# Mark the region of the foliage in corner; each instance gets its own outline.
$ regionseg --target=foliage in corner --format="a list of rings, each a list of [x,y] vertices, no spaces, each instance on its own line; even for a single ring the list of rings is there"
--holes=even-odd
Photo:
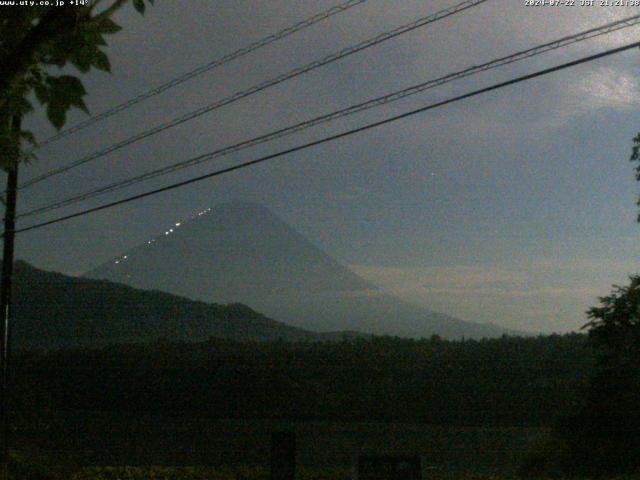
[[[621,362],[632,363],[640,359],[640,318],[640,275],[631,276],[629,286],[622,287],[614,285],[614,293],[600,298],[601,306],[591,308],[587,315],[592,320],[584,326],[589,330],[591,342],[600,350],[602,362],[607,362],[615,358]]]
[[[640,276],[631,276],[629,285],[624,287],[616,286],[611,294],[600,298],[600,306],[591,308],[588,312],[589,322],[585,326],[589,331],[589,338],[597,356],[597,370],[583,407],[572,416],[563,419],[558,428],[558,433],[568,443],[569,451],[565,467],[566,472],[578,475],[616,475],[632,473],[640,471],[640,386],[640,290]]]
[[[118,32],[122,28],[110,18],[129,0],[93,0],[82,6],[67,6],[0,7],[0,151],[2,155],[0,166],[5,169],[19,161],[26,160],[20,149],[21,140],[36,146],[35,136],[29,131],[12,131],[12,118],[23,116],[35,110],[32,102],[34,98],[46,109],[47,118],[59,130],[65,125],[67,112],[74,107],[89,113],[83,98],[87,93],[80,79],[68,73],[68,66],[73,66],[81,73],[87,73],[93,68],[107,72],[111,70],[109,59],[104,50],[107,45],[105,37]],[[143,15],[145,8],[144,0],[132,0],[134,8]],[[153,0],[146,0],[149,4],[153,4]]]
[[[640,473],[640,368],[640,275],[632,275],[628,286],[614,286],[611,294],[599,298],[600,306],[592,307],[587,313],[589,321],[583,328],[588,329],[590,344],[596,356],[597,370],[591,382],[588,396],[584,400],[582,406],[571,415],[563,418],[556,427],[555,433],[568,447],[567,455],[563,460],[563,470],[566,474],[595,476],[605,476]],[[635,163],[635,179],[640,182],[640,133],[634,138],[630,160]],[[636,219],[640,223],[640,213]],[[640,198],[636,204],[640,206]]]
[[[630,160],[637,163],[637,165],[635,168],[635,174],[636,180],[640,182],[640,132],[633,140],[632,154]],[[640,212],[637,217],[637,220],[640,224]],[[640,197],[637,201],[638,208],[640,206]]]

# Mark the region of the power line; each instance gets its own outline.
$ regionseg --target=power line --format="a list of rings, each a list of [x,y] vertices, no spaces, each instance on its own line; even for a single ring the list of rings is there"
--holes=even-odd
[[[322,21],[363,3],[368,0],[349,0],[292,25],[221,57],[187,72],[182,75],[113,107],[101,113],[61,131],[39,143],[40,147],[54,142],[73,134],[146,100],[209,71],[232,61]]]
[[[572,67],[635,48],[640,47],[640,41],[589,56],[522,76],[465,94],[432,104],[356,128],[297,146],[272,154],[182,181],[95,207],[15,230],[15,233],[21,233],[41,228],[68,220],[151,196],[214,177],[262,163],[283,156],[365,131],[437,108],[499,89],[545,75],[553,73]]]
[[[22,184],[19,189],[26,188],[56,175],[63,173],[139,141],[196,118],[217,109],[311,71],[396,37],[453,15],[486,2],[487,0],[466,0],[461,3],[433,14],[379,35],[371,39],[361,42],[303,66],[294,69],[242,91],[237,92],[228,97],[188,113],[133,136],[66,165],[53,169]]]
[[[311,127],[395,101],[444,84],[462,78],[519,61],[573,44],[636,25],[640,23],[640,14],[594,28],[503,57],[428,81],[379,97],[295,124],[233,145],[120,181],[103,186],[99,188],[21,213],[18,218],[34,215],[57,209],[85,200],[130,186],[220,157],[307,129]]]

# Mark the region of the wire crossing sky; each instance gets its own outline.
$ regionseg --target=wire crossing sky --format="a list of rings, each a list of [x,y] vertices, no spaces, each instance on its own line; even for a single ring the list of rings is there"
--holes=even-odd
[[[40,142],[39,147],[49,144],[80,131],[92,125],[112,116],[146,100],[214,69],[246,55],[331,17],[363,3],[368,0],[349,0],[288,27],[276,33],[270,35],[201,66],[189,71],[184,74],[115,106],[82,122],[75,124]]]
[[[640,23],[640,14],[571,35],[522,51],[431,80],[324,115],[254,138],[165,167],[114,183],[40,207],[19,214],[18,218],[25,217],[54,210],[130,186],[135,185],[143,181],[164,175],[217,158],[269,141],[304,130],[311,127],[372,108],[396,101],[455,80],[520,61],[583,41],[612,33],[622,29],[631,27]]]
[[[322,144],[330,142],[375,128],[440,107],[519,83],[613,55],[635,48],[640,47],[640,41],[620,47],[542,70],[465,94],[439,102],[357,128],[298,146],[256,159],[163,187],[149,191],[120,200],[40,223],[14,230],[16,234],[30,231],[83,216],[120,205],[158,194],[228,173],[249,167]]]
[[[243,168],[239,175],[220,174],[218,181],[200,181],[72,220],[17,235],[17,257],[46,270],[77,276],[161,234],[192,213],[235,200],[263,205],[336,260],[382,290],[411,304],[474,322],[497,323],[510,329],[565,332],[578,329],[586,320],[584,314],[611,285],[624,283],[637,266],[637,185],[629,159],[632,140],[640,128],[640,58],[636,49],[485,95],[481,95],[345,138],[264,163],[263,168]],[[363,52],[225,107],[210,117],[201,117],[91,163],[37,184],[18,197],[21,214],[86,195],[74,205],[18,220],[20,229],[200,177],[367,125],[559,64],[637,42],[639,25],[626,29],[624,21],[636,23],[637,9],[612,7],[530,8],[519,2],[496,0]],[[143,18],[124,9],[116,19],[125,29],[109,41],[112,74],[93,72],[84,77],[90,111],[101,113],[155,87],[149,79],[171,79],[242,47],[345,1],[294,2],[287,0],[217,2],[194,0],[186,9],[183,2],[158,2]],[[39,158],[21,170],[25,182],[114,143],[349,46],[461,2],[457,0],[369,1],[217,69],[214,76],[202,75],[81,132],[48,145]],[[55,132],[40,111],[25,117],[25,127],[46,138]],[[509,60],[515,51],[531,57],[496,67],[493,59]],[[80,111],[69,114],[70,126],[88,119]],[[584,32],[589,41],[572,41],[576,32]],[[609,34],[595,30],[610,24]],[[532,46],[548,48],[542,56]]]
[[[348,47],[303,66],[299,67],[253,86],[248,89],[237,92],[223,99],[156,126],[66,165],[59,167],[25,182],[19,186],[19,189],[25,189],[52,177],[66,172],[142,140],[199,117],[203,115],[299,76],[367,49],[399,36],[444,19],[484,3],[489,0],[466,0],[456,5],[418,19],[359,43]]]

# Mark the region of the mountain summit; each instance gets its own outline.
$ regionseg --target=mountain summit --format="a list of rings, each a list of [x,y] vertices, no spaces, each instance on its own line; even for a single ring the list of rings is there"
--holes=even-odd
[[[188,220],[176,224],[161,235],[85,274],[90,277],[101,278],[142,288],[157,289],[195,299],[210,301],[217,299],[225,303],[235,302],[241,299],[277,295],[319,294],[325,292],[349,292],[376,288],[331,258],[263,206],[242,202],[232,202],[202,211]]]
[[[407,303],[384,293],[332,258],[263,206],[244,202],[229,202],[200,212],[184,222],[177,223],[157,237],[86,273],[88,277],[105,279],[143,289],[155,289],[202,301],[221,303],[242,302],[269,316],[296,326],[319,331],[356,330],[366,333],[419,337],[437,334],[448,338],[495,336],[506,332],[495,326],[466,322]]]

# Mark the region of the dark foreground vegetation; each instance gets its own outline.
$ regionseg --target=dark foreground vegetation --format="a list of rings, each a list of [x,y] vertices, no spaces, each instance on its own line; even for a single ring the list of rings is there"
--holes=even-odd
[[[637,339],[630,330],[617,338],[607,324],[595,319],[589,335],[571,335],[530,338],[506,337],[488,340],[445,341],[437,337],[421,340],[381,337],[370,339],[349,338],[341,342],[241,342],[213,338],[206,342],[117,345],[100,348],[21,352],[14,357],[13,421],[16,446],[40,445],[43,451],[63,452],[78,465],[207,465],[231,463],[259,469],[268,458],[269,431],[285,428],[297,431],[304,440],[311,469],[325,455],[326,467],[345,472],[357,451],[417,451],[446,471],[483,471],[530,475],[579,475],[633,472],[636,468],[638,404]],[[97,478],[120,477],[118,469],[101,472]],[[620,352],[605,348],[604,342],[611,342]]]
[[[637,471],[640,464],[640,394],[639,278],[601,299],[602,305],[591,310],[588,335],[553,335],[534,338],[504,337],[496,339],[449,341],[436,337],[419,340],[360,336],[345,332],[322,336],[271,320],[242,305],[208,305],[157,292],[144,292],[107,282],[78,280],[17,264],[16,301],[23,316],[16,319],[15,344],[19,349],[13,361],[12,404],[16,443],[26,447],[41,443],[44,450],[72,452],[94,465],[125,464],[210,464],[212,450],[187,449],[175,459],[183,444],[218,444],[217,452],[245,452],[239,462],[259,445],[268,445],[269,426],[248,436],[254,439],[242,446],[228,438],[246,436],[247,431],[222,432],[214,422],[233,420],[243,422],[294,422],[299,425],[372,423],[383,425],[417,425],[444,428],[436,437],[445,445],[451,437],[477,435],[476,441],[466,440],[456,447],[459,451],[483,450],[498,428],[522,429],[503,444],[521,444],[529,429],[549,432],[536,438],[527,456],[520,447],[520,473],[532,475],[611,475]],[[364,438],[389,437],[383,429],[358,433],[344,444],[335,437],[330,440],[348,452]],[[432,433],[423,432],[419,450],[437,451],[436,444],[423,441]],[[136,435],[126,426],[145,418]],[[508,447],[499,448],[504,465],[515,463],[505,460]],[[43,302],[28,300],[35,290]],[[267,458],[264,454],[254,459],[257,466]],[[203,424],[213,432],[202,436]]]
[[[161,464],[175,464],[181,441],[191,445],[183,451],[185,465],[210,463],[211,445],[219,442],[215,450],[233,452],[236,465],[249,460],[259,445],[264,453],[253,457],[256,465],[268,457],[268,433],[275,428],[294,429],[312,439],[312,456],[340,444],[343,469],[350,456],[373,438],[372,450],[383,450],[393,443],[402,451],[435,452],[447,445],[457,452],[485,451],[492,441],[499,446],[492,452],[503,461],[516,450],[520,451],[519,474],[533,476],[611,476],[637,473],[640,465],[640,294],[640,277],[632,277],[629,287],[619,287],[589,312],[588,335],[556,335],[533,338],[506,337],[482,340],[448,341],[435,337],[419,340],[384,337],[365,338],[351,337],[339,342],[245,342],[215,338],[196,343],[158,341],[145,344],[112,345],[100,348],[22,351],[14,358],[12,402],[15,437],[27,446],[40,443],[55,451],[65,437],[67,452],[84,449],[110,454],[92,464],[117,464],[135,449],[143,464],[161,456]],[[516,446],[527,428],[538,436],[527,454]],[[478,454],[464,455],[459,463],[473,466]],[[442,464],[449,454],[442,452],[432,459]],[[380,425],[371,429],[343,425]],[[319,433],[331,440],[317,441]],[[221,427],[223,421],[237,423]]]
[[[555,430],[555,436],[566,448],[566,453],[559,461],[563,472],[571,474],[590,474],[594,475],[640,473],[640,368],[640,275],[631,276],[629,286],[616,287],[610,295],[600,298],[600,305],[589,310],[589,339],[595,355],[596,362],[587,396],[576,410],[560,419]]]
[[[584,397],[593,367],[593,360],[585,336],[569,335],[532,338],[506,338],[492,340],[450,342],[435,338],[417,341],[393,338],[355,339],[334,343],[245,343],[215,339],[200,343],[158,343],[151,345],[115,346],[92,350],[67,350],[23,353],[15,358],[15,379],[20,395],[15,407],[27,410],[29,405],[54,411],[68,410],[192,416],[209,418],[368,421],[471,425],[551,425],[558,416],[572,412]]]
[[[198,343],[162,343],[112,346],[104,348],[22,352],[14,357],[14,444],[20,451],[31,448],[58,456],[54,462],[72,462],[81,478],[148,478],[152,470],[124,468],[129,465],[175,465],[180,469],[153,469],[153,475],[165,478],[235,478],[214,475],[213,471],[228,472],[243,468],[257,479],[268,465],[270,431],[285,429],[297,432],[302,478],[348,478],[354,456],[359,453],[418,453],[441,474],[468,472],[487,475],[515,473],[525,457],[531,439],[541,439],[556,417],[572,411],[584,396],[594,363],[585,335],[450,342],[435,338],[417,341],[394,338],[350,339],[333,343],[240,342],[216,339]],[[187,470],[192,465],[208,465],[212,468]],[[114,469],[95,469],[95,465],[112,465]]]

